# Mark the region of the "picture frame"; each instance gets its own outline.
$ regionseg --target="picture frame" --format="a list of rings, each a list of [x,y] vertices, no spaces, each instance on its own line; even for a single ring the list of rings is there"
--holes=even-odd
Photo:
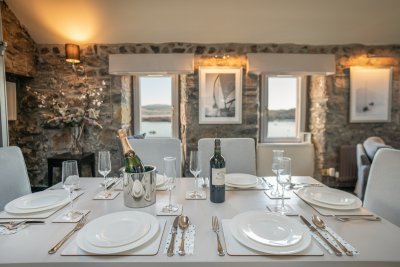
[[[363,123],[386,122],[390,122],[391,114],[391,92],[393,67],[387,67],[377,68],[375,67],[350,67],[350,123]]]
[[[233,68],[227,67],[199,67],[199,124],[242,124],[242,68],[240,67]]]

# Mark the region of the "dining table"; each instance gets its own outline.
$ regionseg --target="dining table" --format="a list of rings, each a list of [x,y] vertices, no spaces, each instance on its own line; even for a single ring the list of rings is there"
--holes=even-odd
[[[217,216],[220,220],[231,219],[238,214],[248,211],[256,210],[268,212],[266,205],[280,204],[281,199],[271,199],[261,190],[234,190],[226,191],[225,202],[221,203],[212,203],[209,199],[209,188],[203,188],[207,193],[207,200],[185,200],[185,191],[193,189],[194,182],[192,178],[177,178],[172,194],[172,201],[183,205],[183,214],[189,217],[191,223],[196,226],[194,250],[192,255],[168,257],[164,252],[167,237],[175,216],[157,216],[166,219],[166,226],[161,241],[158,253],[152,256],[87,255],[83,256],[64,256],[61,252],[75,237],[74,235],[56,254],[48,254],[49,249],[64,237],[74,227],[76,223],[54,223],[54,219],[64,212],[67,206],[45,219],[45,224],[36,225],[32,224],[17,233],[9,235],[0,235],[0,265],[17,267],[28,266],[110,266],[117,267],[121,266],[138,267],[176,267],[180,266],[195,267],[199,266],[222,267],[263,267],[267,266],[306,267],[337,267],[341,266],[352,267],[360,266],[369,267],[400,266],[400,228],[384,219],[376,222],[359,220],[344,222],[339,221],[331,216],[322,216],[312,207],[292,192],[288,192],[290,199],[285,200],[298,214],[310,220],[312,215],[318,215],[337,233],[358,250],[359,254],[352,256],[344,255],[340,257],[329,253],[317,243],[323,253],[316,256],[284,255],[268,255],[246,256],[231,255],[219,256],[217,252],[217,243],[216,236],[212,229],[212,216]],[[74,206],[78,209],[91,210],[86,220],[89,222],[101,216],[116,212],[135,210],[148,213],[156,216],[156,205],[140,208],[131,208],[124,206],[123,191],[113,200],[94,200],[93,197],[102,190],[101,184],[102,178],[80,178],[80,191],[85,192],[75,200]],[[169,191],[157,191],[156,198],[156,203],[168,203]],[[313,183],[318,182],[311,177],[305,176],[293,176],[291,181]],[[225,250],[226,245],[222,228],[221,240]],[[291,216],[291,218],[301,221],[299,216]]]

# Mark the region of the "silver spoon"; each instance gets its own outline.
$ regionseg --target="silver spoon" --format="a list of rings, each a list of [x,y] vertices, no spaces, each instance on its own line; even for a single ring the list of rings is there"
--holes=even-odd
[[[180,229],[182,229],[182,234],[180,246],[178,253],[180,256],[184,256],[185,254],[185,249],[184,245],[185,237],[185,231],[189,226],[189,218],[186,216],[179,216],[179,220],[178,224]]]
[[[312,215],[312,220],[316,227],[328,233],[334,240],[345,253],[349,256],[353,256],[353,253],[350,251],[340,242],[328,231],[326,229],[326,225],[323,220],[319,217],[314,215]]]

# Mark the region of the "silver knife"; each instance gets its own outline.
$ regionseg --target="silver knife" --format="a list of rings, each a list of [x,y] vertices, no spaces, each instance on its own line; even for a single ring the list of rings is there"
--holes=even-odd
[[[337,257],[338,256],[342,256],[342,252],[329,242],[323,235],[302,216],[300,214],[300,217],[305,224],[312,232],[316,234],[323,240],[324,240],[327,245],[333,250]]]
[[[174,248],[175,240],[177,232],[178,224],[179,220],[179,216],[176,216],[176,218],[174,220],[172,228],[172,235],[170,243],[168,248],[167,255],[170,257],[174,255]]]
[[[25,224],[43,224],[46,222],[42,220],[27,220],[22,222]],[[0,224],[18,223],[20,221],[16,221],[15,220],[11,221],[0,221]]]

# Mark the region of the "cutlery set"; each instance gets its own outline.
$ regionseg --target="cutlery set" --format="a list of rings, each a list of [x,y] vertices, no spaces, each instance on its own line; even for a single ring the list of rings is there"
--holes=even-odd
[[[167,252],[167,256],[171,257],[174,255],[175,241],[178,230],[178,227],[182,230],[182,234],[179,248],[178,255],[182,256],[186,255],[185,248],[185,232],[188,228],[190,224],[189,222],[189,218],[187,216],[181,215],[180,216],[176,216],[173,223],[171,231],[172,234],[169,246]]]
[[[326,244],[332,249],[336,256],[341,256],[343,255],[342,250],[347,256],[352,256],[355,254],[347,248],[329,231],[328,232],[326,224],[319,216],[313,215],[312,216],[312,221],[314,225],[313,225],[306,219],[302,216],[300,215],[301,220],[303,221],[306,226],[310,229],[310,231],[314,233],[322,239],[325,244]],[[323,235],[322,235],[320,231],[325,232],[330,235],[330,236],[339,247],[340,247],[341,251],[337,248]]]

